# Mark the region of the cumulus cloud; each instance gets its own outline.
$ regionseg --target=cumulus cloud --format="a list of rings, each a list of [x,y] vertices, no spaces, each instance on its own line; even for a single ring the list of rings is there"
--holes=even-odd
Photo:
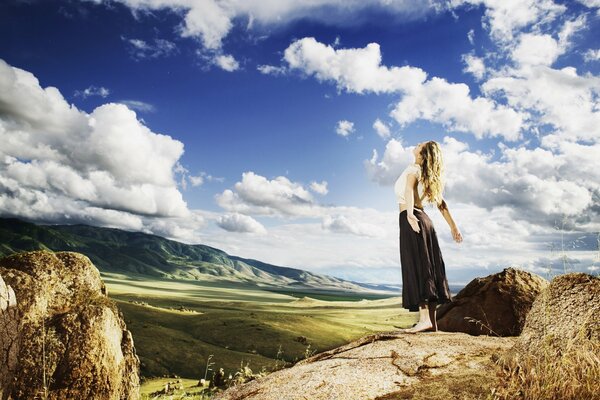
[[[376,132],[382,139],[386,139],[390,137],[391,133],[389,126],[379,119],[376,119],[374,123],[373,124],[373,128]]]
[[[551,22],[566,11],[566,7],[551,0],[506,0],[502,1],[490,0],[453,0],[449,2],[448,7],[453,8],[458,8],[466,6],[484,6],[485,10],[483,23],[490,31],[492,37],[497,40],[507,42],[513,38],[514,34],[523,28],[535,24],[541,24]]]
[[[485,65],[483,59],[472,54],[465,54],[462,58],[466,65],[463,71],[472,74],[476,79],[481,80],[484,76],[486,70]]]
[[[227,189],[215,196],[216,203],[230,214],[261,215],[289,220],[301,218],[308,218],[319,219],[321,229],[325,232],[351,234],[360,236],[381,237],[386,235],[384,226],[389,223],[389,216],[385,213],[368,208],[328,205],[317,202],[309,191],[301,183],[290,181],[287,177],[280,176],[270,180],[253,172],[249,171],[242,174],[242,180],[234,185],[234,189]],[[309,189],[321,194],[327,194],[327,181],[319,183],[312,181]],[[389,233],[393,226],[387,228]]]
[[[449,129],[472,133],[478,138],[489,136],[501,136],[513,142],[521,137],[524,116],[510,108],[497,103],[492,99],[481,97],[471,98],[469,86],[462,83],[449,83],[445,79],[436,77],[427,80],[427,74],[419,68],[407,66],[390,68],[382,65],[380,46],[375,43],[368,44],[365,48],[349,49],[336,49],[331,46],[318,42],[313,38],[303,38],[292,43],[284,52],[284,59],[291,69],[297,69],[309,75],[314,75],[318,80],[335,82],[339,90],[360,93],[398,93],[403,95],[390,115],[403,127],[417,120],[422,119],[442,124]]]
[[[452,201],[473,205],[490,210],[505,207],[509,211],[511,218],[523,220],[541,226],[553,225],[555,220],[565,215],[575,219],[571,222],[587,229],[600,229],[600,224],[594,221],[600,214],[600,210],[597,206],[600,193],[600,174],[594,170],[593,154],[600,150],[599,145],[568,144],[564,142],[562,147],[555,152],[544,148],[527,149],[523,146],[512,148],[500,143],[499,148],[501,155],[499,160],[493,160],[493,154],[470,150],[468,144],[446,135],[441,145],[446,168],[449,172],[446,177],[445,196]],[[412,147],[406,148],[392,138],[388,144],[381,161],[375,152],[372,160],[365,160],[365,167],[371,179],[383,185],[391,185],[412,158]]]
[[[215,196],[216,203],[227,211],[250,214],[287,216],[306,215],[304,216],[314,215],[313,208],[317,206],[310,192],[299,183],[293,182],[282,175],[270,180],[251,171],[242,173],[242,182],[237,182],[234,186],[235,191],[228,189]]]
[[[549,126],[560,132],[561,138],[572,140],[586,140],[596,142],[600,139],[598,128],[600,124],[600,105],[599,101],[600,87],[600,78],[590,75],[579,75],[574,67],[566,67],[559,69],[554,69],[544,65],[537,65],[521,68],[506,68],[499,74],[482,84],[482,91],[489,95],[495,95],[504,97],[509,105],[515,109],[528,113],[531,117],[529,124],[535,126]],[[548,136],[540,139],[550,145],[554,136]]]
[[[232,232],[255,233],[262,234],[266,234],[267,232],[266,228],[260,223],[253,218],[249,216],[237,213],[222,215],[217,221],[217,225],[227,231]]]
[[[522,136],[524,115],[509,107],[496,103],[491,99],[483,97],[471,98],[469,88],[465,83],[457,84],[450,83],[441,78],[434,77],[423,84],[419,90],[406,94],[396,105],[391,114],[402,127],[420,119],[436,122],[451,130],[472,133],[477,139],[500,136],[509,141],[518,141]]]
[[[350,92],[363,93],[371,92],[378,93],[389,93],[407,91],[418,88],[427,76],[425,72],[419,68],[407,66],[388,68],[382,64],[382,58],[379,43],[369,43],[365,48],[336,49],[332,46],[319,42],[313,36],[293,41],[284,52],[284,61],[288,63],[289,68],[314,76],[320,81],[336,83],[338,89]]]
[[[327,181],[323,181],[320,183],[313,181],[310,185],[311,190],[312,190],[317,193],[322,195],[326,195],[328,192],[327,184],[328,185]]]
[[[589,8],[600,8],[600,0],[578,0],[578,2],[588,7]]]
[[[80,97],[84,99],[95,96],[105,98],[110,94],[110,90],[104,87],[97,87],[92,85],[87,88],[83,90],[79,90],[75,91],[74,96],[76,97]]]
[[[372,158],[363,162],[366,169],[367,174],[370,179],[383,185],[392,185],[405,167],[415,161],[412,152],[415,146],[404,147],[400,141],[392,138],[387,142],[385,150],[380,161],[377,149],[373,149]]]
[[[99,106],[88,114],[67,103],[57,88],[51,87],[42,88],[34,75],[0,60],[0,174],[0,208],[4,215],[22,216],[34,220],[46,220],[61,221],[72,220],[103,224],[110,222],[127,228],[140,229],[146,227],[147,217],[181,218],[191,215],[176,185],[174,175],[174,167],[183,152],[183,144],[169,136],[153,132],[136,118],[135,112],[120,104],[110,103]]]
[[[231,55],[226,55],[220,54],[222,55],[218,55],[214,58],[214,62],[217,66],[226,71],[231,72],[238,70],[240,66],[237,60]]]
[[[553,39],[550,35],[544,34],[543,35],[526,33],[521,35],[518,46],[513,50],[512,55],[513,60],[520,64],[537,65],[552,65],[561,53],[562,55],[562,50],[559,46],[557,41]]]
[[[518,65],[543,65],[550,66],[557,60],[560,55],[564,54],[571,44],[571,39],[574,34],[586,26],[586,18],[584,14],[575,19],[566,21],[558,34],[558,39],[555,39],[551,34],[545,33],[521,33],[518,37],[518,44],[512,51],[512,58]]]
[[[600,49],[588,49],[584,54],[584,60],[587,62],[600,60]]]
[[[348,136],[355,131],[354,124],[353,122],[346,120],[340,120],[336,125],[336,133],[341,136],[346,137]]]

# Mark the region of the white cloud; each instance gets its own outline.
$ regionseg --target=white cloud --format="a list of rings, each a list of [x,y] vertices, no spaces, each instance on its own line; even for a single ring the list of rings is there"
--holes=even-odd
[[[587,62],[592,61],[596,61],[600,60],[600,49],[588,49],[584,54],[584,60]]]
[[[376,132],[381,138],[385,139],[389,138],[391,134],[389,126],[379,119],[378,120],[377,118],[373,124],[373,128]]]
[[[552,224],[553,219],[565,215],[577,218],[579,226],[585,226],[589,229],[600,229],[600,223],[593,221],[599,210],[594,211],[593,193],[600,194],[600,174],[596,172],[592,155],[600,150],[599,145],[564,144],[556,153],[549,149],[537,148],[531,150],[524,147],[512,148],[500,143],[499,147],[501,154],[500,160],[493,161],[493,155],[470,150],[468,145],[447,135],[441,144],[447,174],[446,179],[445,197],[451,202],[457,202],[491,210],[506,207],[512,219],[518,219],[542,226]],[[391,185],[397,178],[402,170],[413,157],[411,148],[405,148],[392,138],[388,144],[380,162],[376,152],[371,160],[365,160],[365,167],[370,178],[383,185]]]
[[[275,75],[275,76],[284,74],[287,72],[286,68],[278,66],[268,65],[259,65],[258,67],[257,65],[257,70],[263,74],[268,75]]]
[[[238,70],[240,66],[237,60],[231,55],[226,55],[220,54],[222,55],[218,55],[214,58],[214,62],[217,66],[226,71],[231,72]]]
[[[202,185],[204,181],[204,178],[201,176],[189,176],[189,179],[191,183],[194,187]]]
[[[600,8],[600,0],[578,0],[579,2],[589,8]]]
[[[525,33],[525,34],[520,35],[519,43],[512,53],[512,57],[518,64],[537,65],[552,65],[554,62],[563,51],[559,46],[557,41],[547,34],[542,35]]]
[[[120,38],[127,43],[129,52],[132,57],[137,60],[152,58],[168,57],[178,52],[177,46],[171,41],[164,39],[154,39],[152,43],[141,39],[127,38],[123,36]]]
[[[234,184],[235,192],[229,189],[215,196],[218,205],[228,211],[249,214],[286,216],[314,215],[313,207],[317,207],[310,192],[300,184],[291,181],[282,175],[270,180],[251,171],[242,173],[242,181]]]
[[[57,88],[51,87],[42,88],[34,75],[21,69],[12,67],[0,59],[0,102],[4,105],[0,112],[0,187],[0,208],[4,215],[19,215],[34,220],[46,220],[63,221],[71,219],[82,222],[111,223],[128,228],[140,229],[147,226],[147,217],[176,218],[188,216],[190,212],[175,184],[174,166],[183,152],[183,144],[169,136],[155,133],[138,121],[135,113],[123,105],[110,103],[99,106],[89,114],[67,103]]]
[[[153,105],[149,103],[138,100],[121,100],[117,102],[126,105],[129,109],[142,112],[155,112],[157,108]]]
[[[381,237],[386,235],[385,230],[382,226],[387,224],[385,214],[369,208],[364,208],[328,205],[321,204],[315,201],[310,193],[302,184],[290,181],[287,177],[280,176],[271,180],[251,172],[245,172],[242,176],[242,181],[234,184],[234,190],[228,189],[215,196],[217,204],[228,212],[249,215],[262,215],[271,217],[288,219],[307,218],[321,219],[320,228],[328,232],[350,234],[362,236]],[[313,181],[310,186],[313,191],[326,193],[327,182],[323,181],[320,185]]]
[[[354,123],[350,121],[346,120],[340,120],[336,125],[336,133],[341,136],[346,137],[350,135],[351,133],[355,132]]]
[[[412,153],[413,146],[405,148],[400,141],[393,138],[387,142],[384,154],[380,161],[377,150],[373,148],[373,154],[371,159],[363,162],[370,179],[384,185],[389,185],[393,184],[402,171],[406,166],[414,161],[414,156]]]
[[[320,183],[313,181],[310,185],[311,190],[312,190],[317,193],[322,195],[326,195],[328,192],[327,184],[328,185],[327,181],[323,181]]]
[[[471,98],[469,87],[465,84],[454,84],[440,78],[434,77],[423,84],[419,89],[404,96],[391,112],[391,116],[403,127],[419,119],[427,120],[441,124],[451,130],[471,133],[477,138],[501,136],[510,141],[515,141],[521,138],[524,116],[511,108],[496,103],[492,100],[484,97]]]
[[[571,44],[570,40],[572,36],[580,30],[586,27],[586,18],[584,14],[575,19],[566,21],[558,33],[558,40],[554,39],[550,34],[530,33],[523,33],[518,36],[518,44],[512,51],[512,58],[518,65],[543,65],[550,66],[556,61],[558,57],[566,52]]]
[[[336,83],[339,90],[360,93],[370,92],[379,93],[389,93],[407,91],[418,88],[426,78],[426,74],[422,69],[407,66],[390,68],[381,65],[382,59],[380,47],[377,43],[370,43],[364,48],[337,49],[329,45],[319,42],[314,38],[308,37],[294,41],[284,52],[284,59],[291,69],[299,70],[309,75],[313,75],[320,81],[328,81]]]
[[[251,233],[266,234],[267,232],[266,228],[261,224],[253,218],[249,216],[237,213],[222,215],[217,221],[217,225],[227,231],[232,232],[238,232]]]
[[[475,34],[473,29],[472,29],[467,33],[467,37],[468,39],[470,44],[473,45],[474,45],[474,38]]]
[[[347,233],[361,236],[376,237],[385,237],[385,231],[379,226],[367,223],[354,221],[343,215],[334,215],[332,216],[328,215],[323,218],[322,225],[323,229],[329,230],[333,232],[342,233]]]
[[[463,71],[466,72],[471,73],[476,79],[480,80],[484,77],[486,70],[485,65],[483,59],[472,54],[463,54],[462,58],[466,65]]]
[[[559,70],[542,65],[519,68],[506,68],[482,85],[483,92],[489,95],[503,96],[511,107],[521,112],[530,114],[530,125],[537,126],[548,125],[561,132],[562,139],[596,141],[600,140],[598,129],[600,125],[600,105],[598,96],[600,92],[600,79],[592,75],[579,76],[574,67],[565,67]]]
[[[376,0],[346,0],[341,8],[338,0],[317,0],[309,2],[300,2],[292,0],[278,0],[274,1],[254,0],[230,0],[226,1],[210,0],[193,1],[185,0],[91,0],[96,3],[110,5],[112,1],[117,1],[131,8],[133,12],[152,10],[171,10],[184,17],[178,29],[180,36],[197,39],[205,50],[218,52],[223,46],[223,42],[234,26],[235,21],[247,21],[246,30],[250,30],[259,25],[263,26],[278,25],[302,18],[308,18],[330,23],[334,21],[339,24],[349,24],[354,23],[362,16],[361,11],[370,8],[377,8],[386,10],[393,14],[409,19],[417,18],[440,8],[433,2],[422,3],[406,2],[392,2]],[[149,44],[136,38],[132,39],[140,42],[131,45],[143,48]]]
[[[389,68],[381,65],[381,55],[379,45],[372,43],[361,49],[337,49],[319,42],[312,38],[304,38],[294,42],[284,51],[284,58],[291,68],[298,69],[323,81],[334,81],[339,89],[351,92],[398,93],[403,95],[390,115],[403,127],[419,119],[423,119],[442,124],[449,129],[472,133],[478,138],[489,136],[502,136],[508,140],[514,141],[520,138],[524,116],[505,106],[484,97],[471,98],[468,85],[449,83],[444,79],[436,77],[426,80],[427,74],[420,69],[408,66]]]
[[[458,8],[467,5],[478,6],[483,5],[485,9],[484,26],[489,28],[492,38],[500,41],[507,42],[513,38],[514,33],[529,25],[536,24],[547,23],[552,21],[568,9],[563,5],[557,4],[550,0],[505,0],[501,1],[493,0],[451,0],[449,4],[450,8]]]
[[[105,98],[110,94],[110,90],[104,87],[97,87],[92,85],[85,89],[80,91],[80,90],[75,91],[74,96],[76,97],[80,97],[84,99],[88,98],[89,97],[98,96],[104,98]]]

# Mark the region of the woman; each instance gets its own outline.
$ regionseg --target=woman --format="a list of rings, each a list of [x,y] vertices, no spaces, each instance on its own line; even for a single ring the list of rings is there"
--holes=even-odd
[[[422,201],[435,204],[450,226],[453,238],[459,244],[462,240],[462,236],[451,215],[442,194],[444,184],[442,180],[444,169],[441,148],[436,141],[426,141],[418,144],[412,151],[416,161],[405,169],[395,183],[395,193],[399,204],[400,252],[403,284],[402,289],[402,306],[410,311],[419,311],[420,317],[419,322],[411,328],[403,329],[402,332],[413,333],[430,330],[437,331],[436,314],[436,304],[451,302],[451,297],[445,272],[445,266],[433,223],[423,209]]]

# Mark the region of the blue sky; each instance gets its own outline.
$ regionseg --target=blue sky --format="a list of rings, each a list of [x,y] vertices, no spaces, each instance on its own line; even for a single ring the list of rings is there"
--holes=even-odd
[[[435,207],[427,209],[438,231],[451,283],[461,283],[514,265],[541,274],[574,270],[598,274],[598,233],[600,229],[600,179],[595,156],[600,148],[600,17],[598,4],[588,0],[561,2],[547,0],[494,3],[482,0],[403,2],[357,1],[339,2],[138,0],[7,1],[0,4],[0,122],[0,214],[46,223],[83,223],[149,232],[186,242],[209,244],[236,255],[366,282],[400,283],[397,212],[392,182],[412,159],[412,146],[429,138],[442,143],[447,169],[446,199],[465,240],[460,245],[452,242],[448,226]]]

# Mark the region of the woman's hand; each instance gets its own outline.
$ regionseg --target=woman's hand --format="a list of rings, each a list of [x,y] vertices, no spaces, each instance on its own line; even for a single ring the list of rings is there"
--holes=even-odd
[[[417,233],[421,232],[420,231],[420,228],[418,224],[418,218],[413,214],[411,214],[407,213],[407,219],[413,230]]]
[[[458,243],[462,242],[463,238],[461,233],[458,228],[459,227],[454,226],[451,230],[452,235],[454,240]]]

